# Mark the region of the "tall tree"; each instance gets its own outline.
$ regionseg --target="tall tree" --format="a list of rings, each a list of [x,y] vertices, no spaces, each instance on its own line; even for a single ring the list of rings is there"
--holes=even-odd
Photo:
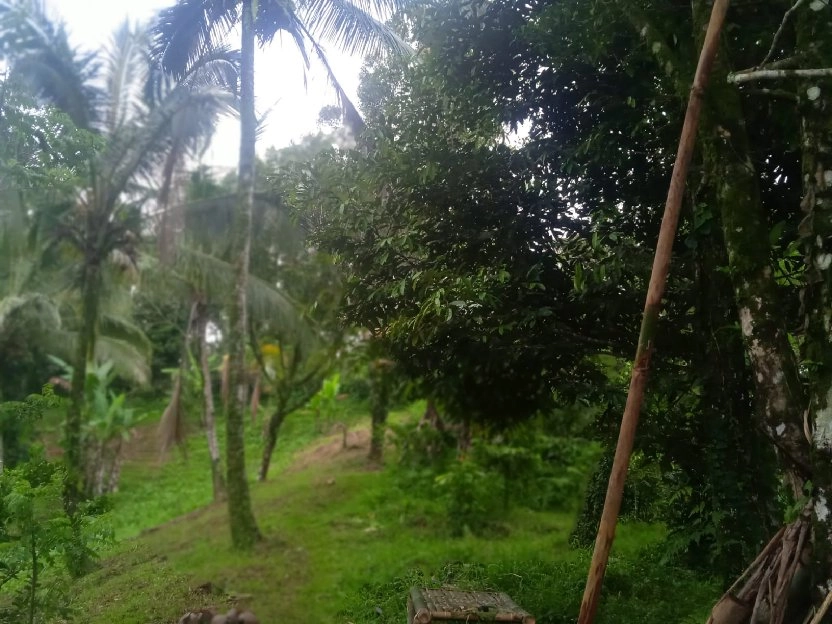
[[[77,127],[88,131],[96,139],[96,149],[89,152],[86,171],[74,200],[67,203],[57,231],[59,240],[79,255],[75,283],[80,295],[80,315],[69,410],[65,434],[66,454],[71,483],[83,474],[83,454],[81,446],[82,408],[87,365],[95,356],[97,337],[104,330],[135,338],[140,334],[135,327],[103,314],[101,303],[111,266],[123,272],[134,270],[141,224],[140,206],[147,195],[139,191],[176,147],[173,141],[182,134],[173,132],[171,124],[183,110],[201,110],[214,117],[234,102],[227,88],[236,81],[236,66],[224,50],[214,50],[194,63],[187,73],[174,82],[154,69],[147,30],[122,26],[114,35],[112,42],[101,58],[81,54],[70,46],[64,27],[49,20],[40,6],[18,0],[0,3],[0,40],[12,76],[19,76],[37,97],[64,110]],[[204,132],[211,124],[193,126],[195,132]]]
[[[308,67],[308,48],[320,60],[334,87],[347,117],[354,121],[358,119],[358,114],[332,73],[319,38],[328,39],[349,52],[378,53],[388,48],[406,49],[399,38],[371,14],[371,9],[384,13],[397,10],[403,4],[397,0],[354,1],[308,0],[295,5],[277,0],[180,0],[176,5],[162,12],[156,28],[156,42],[163,68],[181,77],[200,55],[216,47],[235,25],[240,25],[241,35],[240,129],[241,133],[238,169],[238,210],[233,229],[233,248],[237,276],[233,300],[229,307],[230,380],[232,395],[227,412],[227,479],[229,491],[228,501],[232,542],[236,548],[249,548],[260,537],[251,506],[248,482],[246,477],[243,429],[243,415],[245,407],[245,346],[248,333],[246,297],[250,258],[251,234],[255,184],[255,154],[257,121],[255,109],[254,58],[256,40],[262,45],[270,43],[278,32],[286,32],[294,41]]]

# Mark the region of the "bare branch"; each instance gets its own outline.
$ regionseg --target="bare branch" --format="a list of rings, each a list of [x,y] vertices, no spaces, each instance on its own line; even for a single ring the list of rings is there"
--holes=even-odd
[[[786,25],[791,16],[806,0],[797,0],[793,6],[786,12],[780,25],[773,38],[770,49],[763,60],[758,66],[759,68],[765,65],[772,57],[775,51],[776,45],[785,28]]]
[[[828,68],[803,69],[783,70],[768,69],[758,70],[752,70],[729,74],[727,81],[731,84],[738,84],[761,80],[772,80],[792,78],[821,78],[832,77],[832,67]]]

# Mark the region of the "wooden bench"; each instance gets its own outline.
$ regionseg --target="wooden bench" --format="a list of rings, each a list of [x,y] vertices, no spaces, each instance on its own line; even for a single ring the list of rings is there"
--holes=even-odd
[[[464,591],[444,589],[412,588],[407,602],[408,624],[427,624],[433,622],[510,622],[522,624],[535,624],[535,618],[521,608],[506,593],[494,592]]]

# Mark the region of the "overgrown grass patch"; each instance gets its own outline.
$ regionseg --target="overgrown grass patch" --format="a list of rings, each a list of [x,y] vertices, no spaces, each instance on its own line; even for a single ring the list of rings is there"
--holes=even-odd
[[[403,488],[396,472],[372,467],[366,462],[367,447],[342,449],[340,434],[317,440],[314,419],[300,413],[286,423],[269,482],[251,484],[255,514],[266,539],[249,554],[230,551],[225,504],[212,505],[207,460],[202,437],[193,439],[187,460],[177,458],[162,466],[133,466],[125,474],[125,484],[112,514],[121,523],[119,533],[136,535],[118,544],[102,563],[103,568],[76,584],[72,607],[88,624],[170,624],[189,609],[211,605],[228,609],[228,596],[236,596],[264,622],[287,622],[379,624],[404,622],[407,593],[412,584],[443,584],[505,590],[536,616],[541,624],[575,621],[588,565],[588,553],[569,548],[568,537],[574,521],[574,512],[545,512],[514,508],[496,521],[494,531],[452,539],[443,520],[444,509],[420,495],[418,486]],[[717,596],[717,588],[685,571],[660,565],[656,559],[639,553],[664,539],[664,530],[654,525],[627,524],[620,528],[598,621],[622,624],[699,621]],[[259,436],[252,430],[247,448],[253,471],[259,452]],[[419,415],[421,405],[396,415],[396,419]],[[150,528],[146,525],[155,517],[164,524]]]
[[[528,559],[486,564],[475,562],[453,562],[429,572],[417,568],[386,583],[365,585],[339,617],[339,621],[357,624],[399,624],[406,621],[405,597],[412,586],[422,586],[506,592],[520,605],[535,616],[539,624],[571,624],[575,622],[580,607],[590,556],[587,550],[558,554],[550,560]],[[644,624],[691,623],[704,621],[717,594],[715,585],[698,578],[690,571],[661,565],[649,552],[612,557],[606,576],[600,609],[596,621],[600,624]]]

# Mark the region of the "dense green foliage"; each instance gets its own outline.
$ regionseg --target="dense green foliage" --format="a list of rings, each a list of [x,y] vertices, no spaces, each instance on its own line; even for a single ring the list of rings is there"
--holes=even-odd
[[[229,591],[249,590],[268,619],[267,592],[278,591],[291,617],[333,616],[357,623],[399,620],[407,584],[435,583],[506,590],[544,622],[572,621],[603,503],[662,207],[710,2],[705,0],[452,1],[415,7],[402,2],[181,2],[161,13],[152,30],[124,25],[103,53],[81,54],[36,2],[0,0],[0,58],[7,69],[0,84],[0,469],[0,615],[30,622],[68,618],[79,604],[94,621],[170,620],[189,605],[213,600],[186,589],[210,581]],[[802,620],[832,577],[828,493],[832,486],[832,256],[827,249],[832,231],[832,105],[823,68],[832,65],[832,11],[827,1],[733,4],[705,102],[667,290],[655,332],[653,367],[622,508],[625,544],[610,567],[600,619],[613,622],[702,620],[719,583],[726,587],[784,522],[808,537],[801,552],[787,540],[751,581],[757,621],[767,618],[760,605],[789,603],[789,619]],[[345,127],[255,156],[254,47],[282,32],[322,62],[341,103]],[[203,153],[223,112],[241,113],[240,169],[224,178],[188,160]],[[348,49],[373,52],[360,77],[361,117],[333,76],[317,38],[323,36]],[[111,520],[120,539],[96,576],[78,582],[83,595],[68,606],[68,577],[88,573]],[[204,541],[186,544],[203,529],[207,538],[231,529],[233,545],[250,550],[238,559]],[[290,454],[337,426],[342,435],[293,462]],[[412,398],[426,401],[421,420],[388,414]],[[65,415],[50,390],[29,397],[49,381],[69,397]],[[163,547],[174,548],[157,579],[146,580]],[[220,45],[236,25],[243,34],[240,53]],[[132,580],[149,587],[115,606]],[[338,125],[332,108],[321,111],[322,125]],[[145,424],[159,420],[161,450]],[[225,499],[230,523],[210,506]],[[160,607],[167,585],[180,593]],[[89,608],[105,590],[119,595]],[[390,47],[415,55],[383,56]],[[139,562],[132,550],[156,553]]]
[[[577,397],[604,406],[596,424],[596,435],[609,448],[613,447],[628,371],[621,364],[634,346],[649,260],[681,120],[683,97],[642,69],[654,61],[636,32],[622,26],[628,17],[614,8],[590,9],[588,4],[495,2],[473,12],[466,2],[432,7],[410,25],[414,41],[425,47],[417,63],[378,62],[365,74],[362,91],[368,124],[355,151],[335,150],[287,173],[296,177],[295,205],[325,207],[329,218],[318,231],[319,244],[338,254],[347,276],[345,318],[376,333],[422,393],[437,400],[446,418],[505,425]],[[772,448],[754,427],[753,386],[734,305],[718,217],[702,189],[687,202],[682,244],[674,256],[674,276],[659,329],[656,369],[638,445],[660,491],[673,493],[673,504],[656,507],[651,513],[673,527],[673,550],[687,552],[692,562],[734,574],[750,559],[780,518]],[[582,543],[591,542],[607,479],[600,470],[586,509]],[[573,30],[584,18],[603,24],[599,29]],[[506,133],[521,126],[528,137],[510,139]],[[609,70],[612,58],[625,59],[618,74]]]
[[[0,477],[0,614],[3,621],[48,622],[68,614],[69,576],[74,573],[81,558],[94,556],[95,550],[112,536],[107,523],[100,518],[95,505],[87,505],[73,517],[69,516],[62,500],[66,477],[64,468],[58,463],[46,461],[39,447],[29,448],[25,462],[21,456],[2,457],[5,467]],[[59,401],[47,385],[40,394],[30,396],[19,402],[8,401],[0,405],[0,416],[4,423],[14,420],[30,431],[46,412],[59,407]],[[80,523],[81,531],[72,530],[75,523]]]

